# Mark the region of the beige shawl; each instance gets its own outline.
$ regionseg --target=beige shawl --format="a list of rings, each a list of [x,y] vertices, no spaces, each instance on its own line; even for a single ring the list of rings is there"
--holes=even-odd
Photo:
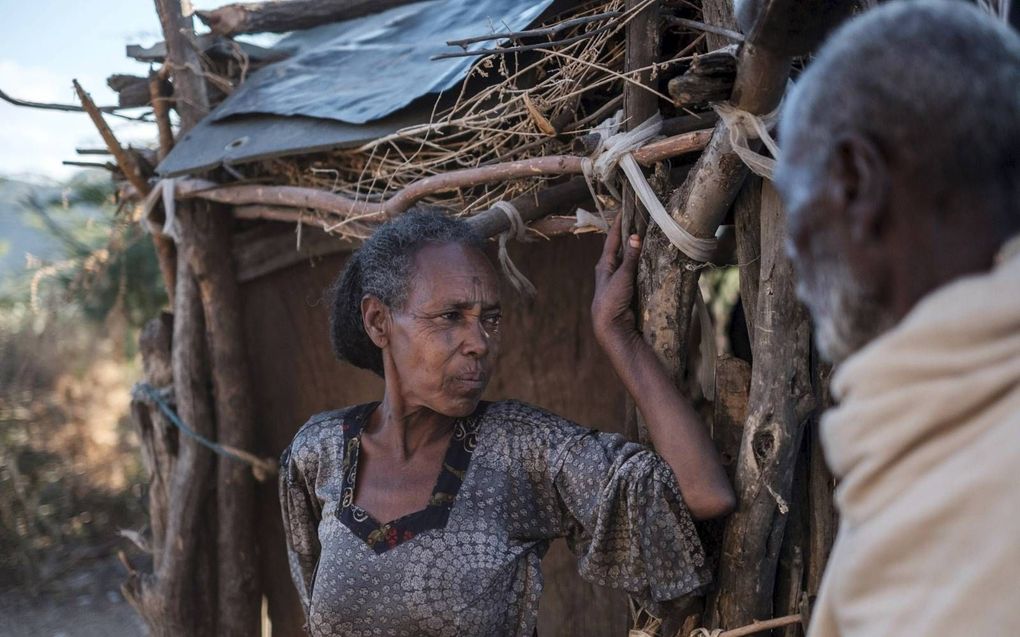
[[[900,324],[846,361],[833,380],[833,392],[841,404],[823,417],[821,434],[828,464],[841,481],[835,493],[842,522],[813,616],[809,637],[1020,636],[1020,255],[1010,254],[992,272],[955,281],[924,298]],[[1014,254],[1018,246],[1015,240],[1007,249]]]

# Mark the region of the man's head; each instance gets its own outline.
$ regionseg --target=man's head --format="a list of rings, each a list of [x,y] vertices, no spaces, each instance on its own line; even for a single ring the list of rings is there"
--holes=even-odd
[[[813,314],[820,350],[830,359],[839,362],[899,321],[923,295],[959,276],[988,269],[998,248],[1012,234],[1020,231],[1020,36],[967,2],[943,1],[890,2],[861,16],[837,31],[798,81],[785,106],[779,129],[782,151],[775,181],[787,209],[790,253],[798,274],[798,292]]]

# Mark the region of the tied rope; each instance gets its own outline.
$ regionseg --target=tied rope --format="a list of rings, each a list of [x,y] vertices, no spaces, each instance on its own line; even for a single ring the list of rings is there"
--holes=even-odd
[[[658,199],[633,156],[632,152],[641,147],[657,135],[662,127],[662,115],[657,113],[630,131],[618,132],[622,117],[622,109],[598,126],[599,142],[591,157],[582,161],[582,169],[595,201],[599,201],[594,192],[593,183],[595,179],[605,184],[618,199],[622,199],[611,183],[612,173],[617,167],[621,168],[639,200],[673,246],[695,261],[708,262],[716,247],[716,238],[701,238],[690,233],[671,217]]]
[[[759,116],[743,110],[727,102],[721,102],[711,105],[727,128],[732,149],[751,171],[757,175],[771,181],[775,170],[776,160],[779,156],[779,148],[769,131],[776,124],[781,105],[767,115]],[[749,145],[749,139],[760,139],[773,156],[769,157],[752,150]]]
[[[278,466],[275,460],[268,458],[260,458],[250,453],[228,445],[223,445],[208,439],[186,425],[162,395],[166,390],[161,391],[144,382],[135,384],[132,390],[132,395],[135,400],[146,400],[156,404],[165,417],[176,427],[187,435],[218,455],[240,461],[250,465],[254,476],[260,483],[271,477],[278,474]]]
[[[145,231],[155,234],[162,234],[168,236],[176,243],[180,243],[180,224],[176,216],[176,205],[175,192],[176,184],[174,178],[166,178],[159,181],[144,198],[142,202],[140,220]],[[152,218],[157,206],[162,200],[165,213],[165,218],[162,227]]]
[[[515,205],[508,201],[498,201],[492,207],[501,210],[506,216],[510,223],[510,228],[499,235],[498,244],[498,258],[502,269],[506,277],[517,291],[530,297],[534,297],[538,291],[530,281],[516,266],[509,255],[507,247],[508,239],[513,238],[522,242],[526,240],[527,227]]]

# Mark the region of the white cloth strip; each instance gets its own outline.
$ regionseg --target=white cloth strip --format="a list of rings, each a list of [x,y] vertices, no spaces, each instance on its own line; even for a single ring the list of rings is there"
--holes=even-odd
[[[498,242],[499,249],[498,257],[502,270],[509,281],[518,292],[533,297],[537,294],[537,290],[527,277],[516,267],[509,255],[507,247],[507,243],[510,238],[514,238],[519,241],[525,241],[527,228],[517,208],[510,201],[498,201],[492,207],[502,211],[507,217],[510,223],[510,228],[499,235]]]
[[[584,173],[591,189],[593,177],[611,188],[611,175],[617,167],[621,168],[643,206],[647,209],[653,221],[658,225],[672,245],[689,257],[700,262],[707,262],[716,249],[716,239],[695,237],[672,218],[658,199],[631,153],[647,143],[660,133],[662,122],[661,114],[657,113],[630,131],[616,133],[622,120],[622,109],[598,126],[596,130],[601,136],[593,155],[594,159],[583,162]],[[620,194],[613,192],[618,199]],[[593,190],[593,197],[598,201]]]
[[[778,107],[772,112],[761,117],[743,110],[727,102],[721,102],[711,105],[727,128],[731,147],[752,172],[771,181],[775,170],[776,160],[779,156],[779,148],[769,131],[776,123],[780,109]],[[748,139],[761,139],[773,157],[769,157],[752,150],[749,146]]]

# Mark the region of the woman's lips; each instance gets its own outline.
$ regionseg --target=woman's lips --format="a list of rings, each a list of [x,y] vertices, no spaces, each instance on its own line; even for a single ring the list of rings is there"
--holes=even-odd
[[[484,374],[467,374],[456,376],[454,379],[455,383],[463,387],[474,389],[480,389],[485,387],[487,383],[487,376]]]

